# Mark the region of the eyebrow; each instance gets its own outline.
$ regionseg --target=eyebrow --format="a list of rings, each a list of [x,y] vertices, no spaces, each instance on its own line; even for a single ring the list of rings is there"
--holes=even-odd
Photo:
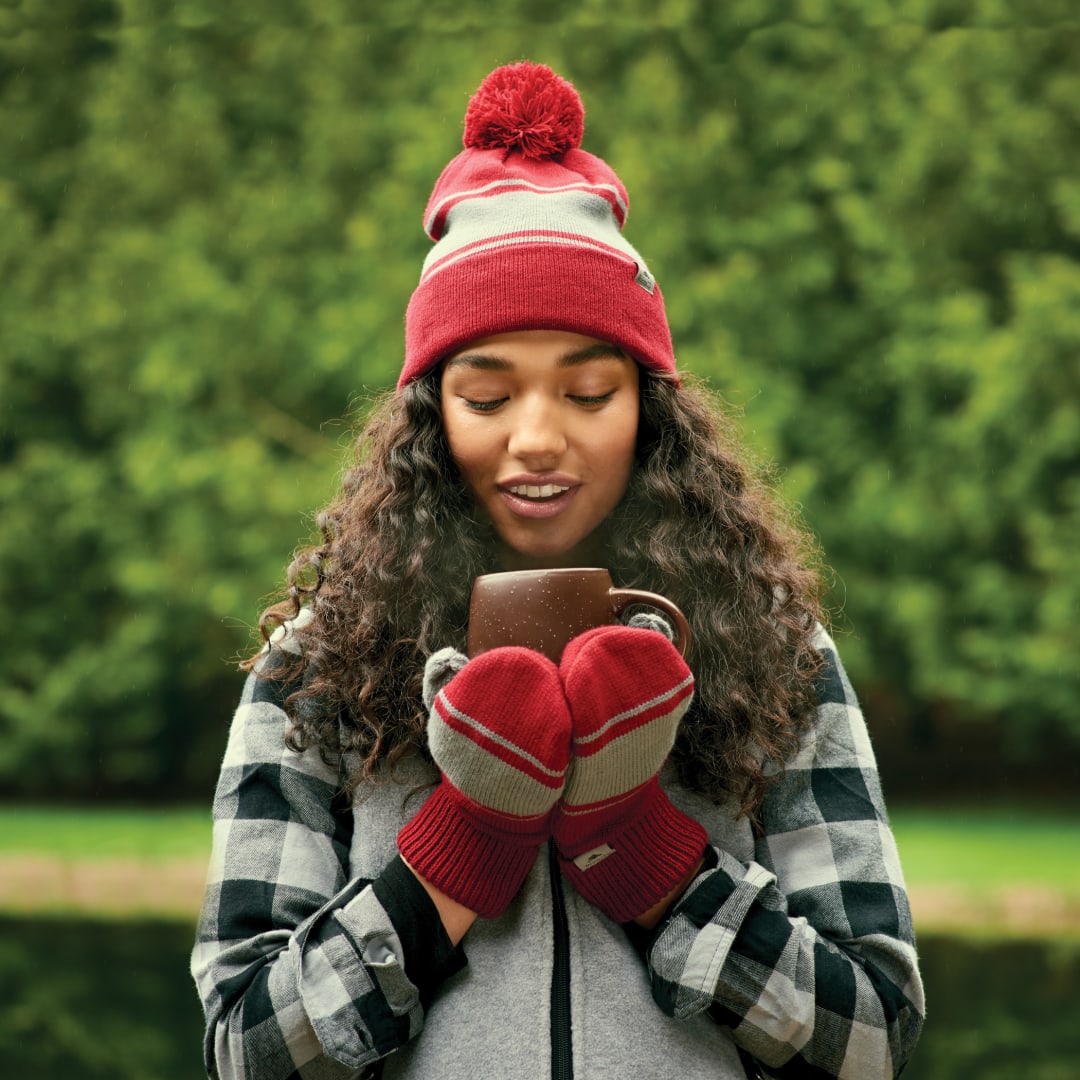
[[[600,359],[622,360],[628,357],[618,346],[607,343],[596,343],[560,356],[555,365],[560,368],[568,368]],[[447,368],[462,366],[477,370],[500,371],[511,371],[514,365],[509,361],[495,354],[479,353],[464,353],[446,360]]]

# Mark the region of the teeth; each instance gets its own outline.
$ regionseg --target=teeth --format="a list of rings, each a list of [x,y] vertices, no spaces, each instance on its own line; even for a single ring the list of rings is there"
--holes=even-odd
[[[515,495],[533,498],[547,498],[569,490],[569,486],[563,486],[548,484],[543,486],[527,485],[520,485],[512,486],[508,489]]]

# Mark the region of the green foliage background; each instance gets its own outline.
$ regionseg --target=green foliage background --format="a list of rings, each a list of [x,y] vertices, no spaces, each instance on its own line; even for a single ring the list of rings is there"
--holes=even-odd
[[[491,67],[526,56],[550,64],[577,84],[587,107],[586,147],[614,164],[633,196],[627,232],[663,285],[681,366],[706,378],[743,412],[745,436],[779,472],[834,566],[841,647],[859,687],[905,717],[943,714],[1007,727],[1019,750],[1053,736],[1080,740],[1080,18],[1070,0],[660,0],[651,3],[401,0],[376,21],[360,21],[346,0],[267,0],[222,7],[198,0],[0,0],[0,607],[0,793],[204,794],[212,781],[239,680],[229,661],[249,647],[248,629],[335,482],[352,415],[397,377],[403,312],[427,247],[420,217],[435,176],[458,148],[466,98]]]

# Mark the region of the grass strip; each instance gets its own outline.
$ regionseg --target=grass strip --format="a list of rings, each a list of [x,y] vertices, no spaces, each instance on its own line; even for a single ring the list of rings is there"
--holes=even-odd
[[[104,919],[168,918],[193,921],[199,906],[211,841],[210,814],[206,808],[0,807],[0,913],[58,917],[85,916]],[[981,937],[1034,937],[1080,939],[1080,862],[1071,855],[1080,849],[1080,815],[1009,809],[900,807],[891,813],[918,932]]]
[[[1029,884],[1080,894],[1080,859],[1073,857],[1080,849],[1080,808],[1076,815],[997,807],[987,809],[906,807],[892,810],[892,822],[907,882],[913,886],[961,886],[979,888]],[[45,855],[69,861],[98,857],[149,860],[208,858],[212,838],[209,807],[147,808],[79,807],[0,806],[0,853]]]
[[[1080,860],[1074,856],[1080,851],[1080,809],[1076,815],[1000,807],[986,808],[918,808],[895,809],[890,815],[908,885],[930,887],[951,886],[980,890],[1019,886],[1037,886],[1080,897]]]
[[[208,857],[211,843],[211,819],[209,807],[127,808],[85,806],[73,807],[53,807],[0,805],[0,854],[49,856],[64,860],[81,860],[91,858],[120,858],[150,861]]]

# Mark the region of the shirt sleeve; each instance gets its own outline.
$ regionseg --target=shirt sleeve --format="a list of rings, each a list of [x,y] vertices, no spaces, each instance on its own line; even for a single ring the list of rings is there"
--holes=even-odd
[[[848,1077],[873,1080],[898,1076],[913,1049],[922,1026],[924,1002],[908,899],[864,719],[831,639],[821,630],[816,643],[824,659],[816,722],[798,755],[771,782],[762,810],[762,830],[752,863],[744,864],[722,849],[713,849],[702,871],[643,947],[655,1000],[671,1017],[682,1018],[706,1011],[731,1029],[736,1043],[760,1062],[766,1075],[781,1077]]]
[[[350,877],[348,866],[352,812],[334,809],[340,787],[337,773],[312,749],[298,754],[284,746],[289,721],[281,705],[292,688],[270,679],[250,676],[234,718],[215,796],[212,856],[191,967],[206,1015],[205,1061],[209,1077],[254,1080],[335,1080],[362,1076],[369,1066],[413,1037],[422,1029],[424,1008],[442,981],[465,964],[464,953],[450,944],[430,898],[404,864],[395,859],[374,882]]]

